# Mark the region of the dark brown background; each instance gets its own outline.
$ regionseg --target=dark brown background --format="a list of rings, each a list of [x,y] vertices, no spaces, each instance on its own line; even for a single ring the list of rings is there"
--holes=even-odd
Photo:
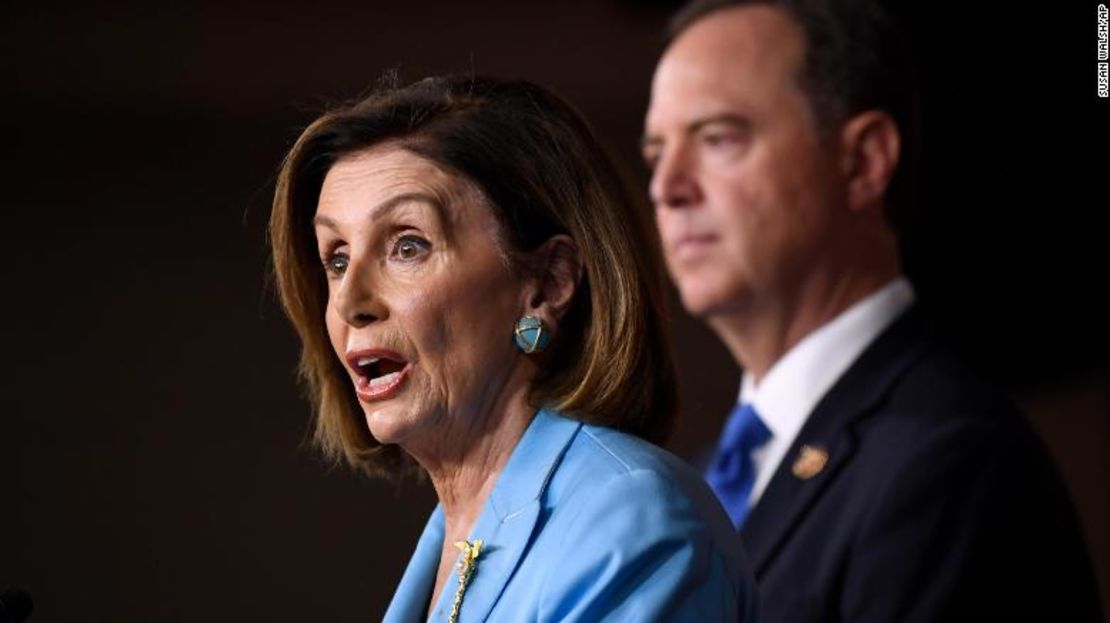
[[[306,445],[308,410],[293,382],[296,345],[267,285],[264,231],[275,168],[293,139],[325,102],[357,95],[388,67],[413,80],[433,72],[477,72],[527,77],[552,87],[579,105],[614,151],[643,182],[636,145],[663,23],[676,2],[413,2],[203,3],[177,9],[143,3],[89,6],[20,1],[8,4],[0,23],[3,171],[2,273],[6,293],[0,335],[5,354],[0,419],[0,584],[20,584],[36,597],[35,621],[374,620],[383,611],[434,500],[426,487],[364,481],[322,464]],[[985,373],[1021,400],[1058,458],[1079,503],[1106,601],[1110,599],[1110,396],[1107,371],[1106,250],[1096,218],[1105,208],[1107,106],[1095,99],[1095,4],[1025,14],[985,7],[970,15],[955,2],[903,6],[925,67],[925,205],[907,247],[907,263],[929,308]],[[674,326],[682,372],[685,421],[671,447],[688,457],[710,440],[735,396],[738,371],[707,330],[676,312]],[[1036,534],[1014,548],[1036,547]]]

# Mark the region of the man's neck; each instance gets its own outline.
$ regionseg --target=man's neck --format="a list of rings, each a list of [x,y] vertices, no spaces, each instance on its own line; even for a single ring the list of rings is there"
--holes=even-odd
[[[757,384],[773,365],[809,334],[826,324],[901,274],[896,265],[887,270],[830,278],[811,279],[793,292],[785,292],[762,303],[710,318],[709,324],[729,350],[734,359]]]

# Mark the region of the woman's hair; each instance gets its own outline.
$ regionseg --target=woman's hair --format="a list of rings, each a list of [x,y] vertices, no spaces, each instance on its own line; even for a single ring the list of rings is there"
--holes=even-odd
[[[537,361],[541,370],[529,391],[532,405],[551,407],[579,420],[616,428],[661,443],[672,429],[677,400],[674,367],[667,337],[661,262],[656,235],[646,207],[631,192],[583,119],[564,100],[527,81],[468,77],[429,78],[405,87],[385,87],[365,98],[322,115],[303,132],[283,162],[277,182],[270,225],[275,276],[281,302],[303,344],[299,370],[317,414],[315,439],[328,455],[371,474],[392,475],[413,464],[397,446],[380,444],[370,433],[347,372],[331,345],[324,320],[328,296],[312,223],[324,177],[337,160],[388,141],[474,183],[484,193],[500,224],[504,250],[512,269],[528,275],[527,254],[558,233],[574,239],[585,271],[571,306],[560,321],[550,348]],[[506,340],[511,338],[513,326],[506,326]]]

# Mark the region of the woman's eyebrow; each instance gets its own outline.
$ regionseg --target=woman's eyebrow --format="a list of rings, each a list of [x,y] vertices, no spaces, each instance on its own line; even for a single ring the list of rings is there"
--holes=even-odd
[[[443,216],[443,204],[438,196],[425,192],[408,192],[397,195],[386,200],[373,207],[368,215],[369,220],[379,220],[403,205],[411,203],[418,203],[427,205],[433,208],[442,222]]]
[[[404,204],[413,203],[419,203],[431,206],[435,211],[442,224],[445,217],[443,205],[439,198],[431,194],[423,192],[408,192],[391,197],[371,208],[366,218],[370,220],[379,220]],[[338,224],[328,216],[317,214],[313,219],[313,225],[324,227],[338,232]]]

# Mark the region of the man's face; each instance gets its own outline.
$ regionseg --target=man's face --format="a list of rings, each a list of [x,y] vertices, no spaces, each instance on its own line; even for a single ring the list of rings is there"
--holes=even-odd
[[[652,171],[650,192],[669,270],[688,311],[704,319],[723,314],[746,313],[793,297],[809,268],[820,261],[837,207],[844,202],[844,184],[834,149],[820,138],[808,100],[798,82],[804,59],[803,31],[785,14],[771,7],[754,6],[720,10],[692,24],[666,51],[655,73],[644,135],[644,157]]]

